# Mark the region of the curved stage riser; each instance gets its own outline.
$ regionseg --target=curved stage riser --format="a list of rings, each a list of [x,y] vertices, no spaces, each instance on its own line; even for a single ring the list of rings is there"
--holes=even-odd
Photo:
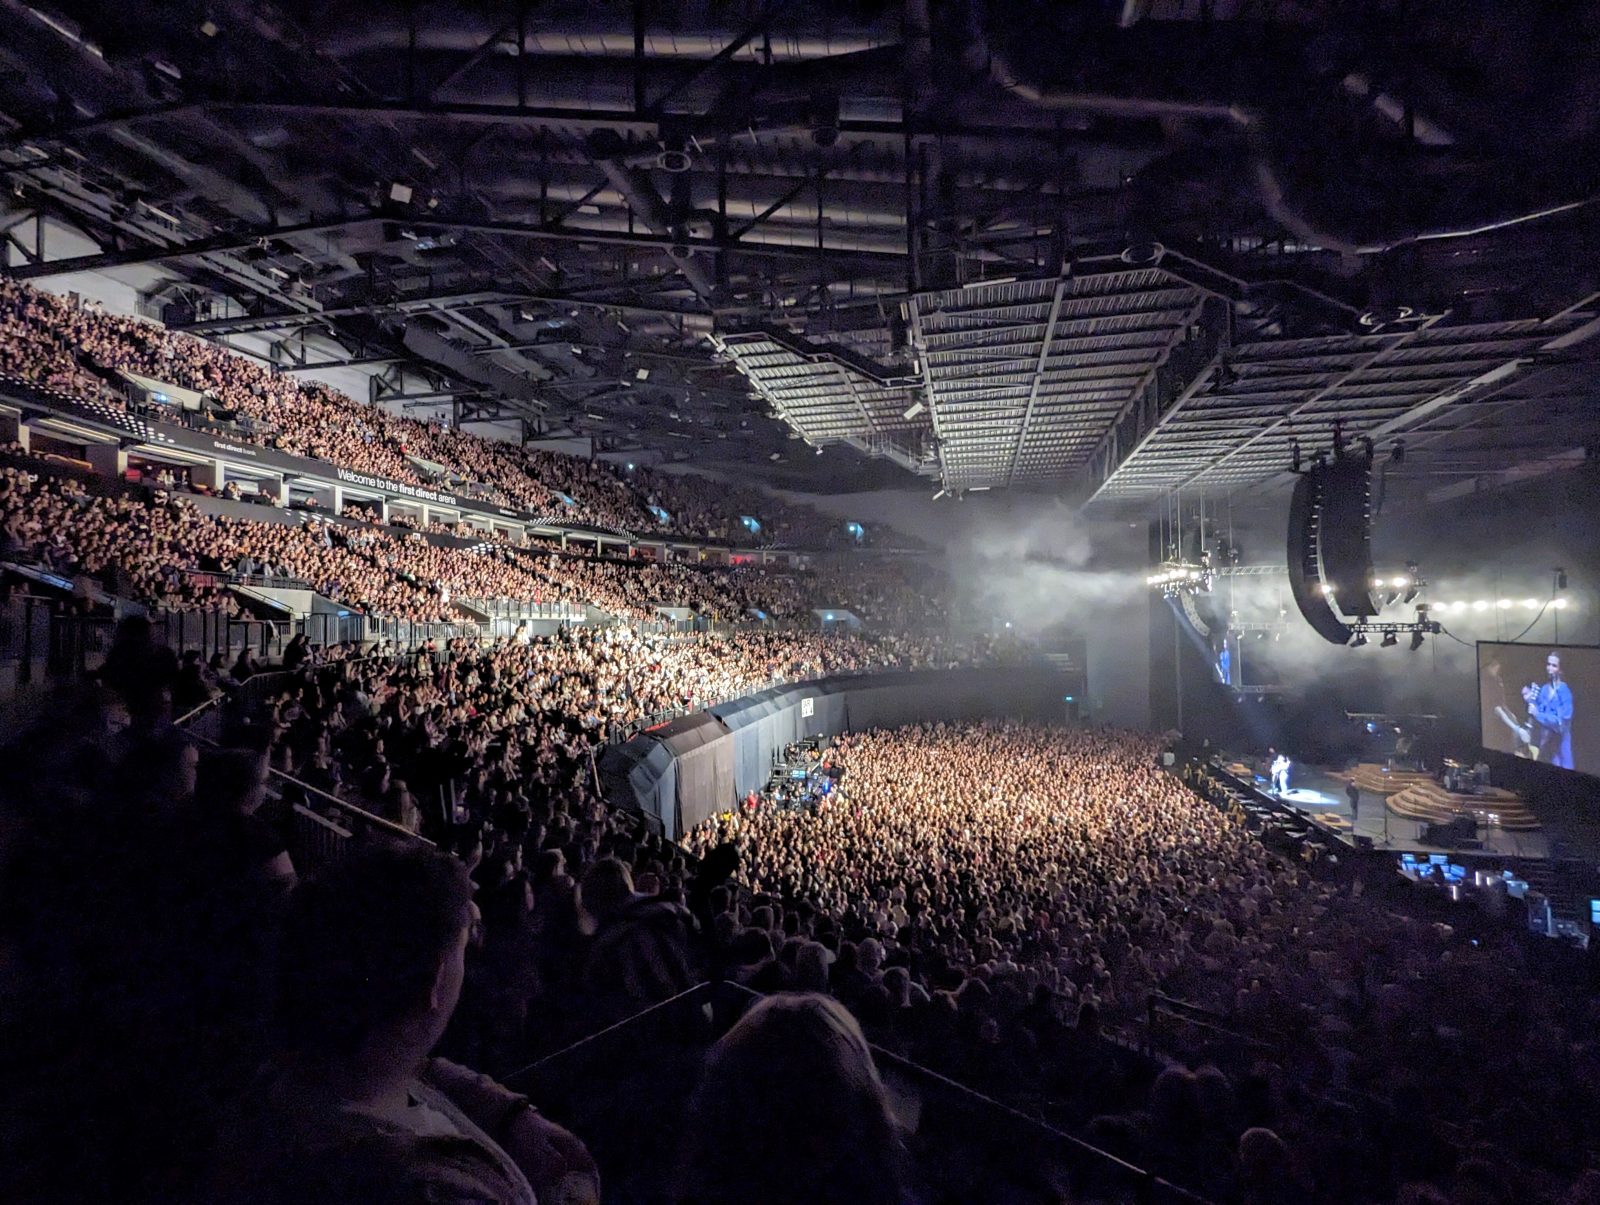
[[[1429,823],[1444,824],[1460,816],[1469,815],[1482,819],[1488,812],[1496,815],[1500,828],[1517,831],[1533,831],[1543,827],[1523,799],[1515,793],[1501,788],[1486,787],[1471,795],[1449,791],[1429,774],[1400,771],[1385,772],[1379,764],[1361,763],[1349,774],[1338,776],[1347,781],[1353,780],[1365,794],[1383,796],[1390,812],[1406,818]]]

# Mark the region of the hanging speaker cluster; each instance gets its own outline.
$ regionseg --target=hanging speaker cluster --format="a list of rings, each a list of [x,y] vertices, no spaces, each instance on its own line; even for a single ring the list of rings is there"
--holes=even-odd
[[[1343,645],[1380,609],[1372,596],[1373,569],[1371,554],[1371,462],[1363,456],[1338,456],[1314,465],[1298,479],[1290,505],[1287,559],[1291,592],[1303,617],[1318,634],[1332,643]]]

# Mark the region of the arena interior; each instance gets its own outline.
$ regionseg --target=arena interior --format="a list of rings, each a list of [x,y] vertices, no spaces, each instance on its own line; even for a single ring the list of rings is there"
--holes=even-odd
[[[1600,4],[1287,0],[0,0],[0,1180],[9,1201],[101,1205],[1600,1205]]]

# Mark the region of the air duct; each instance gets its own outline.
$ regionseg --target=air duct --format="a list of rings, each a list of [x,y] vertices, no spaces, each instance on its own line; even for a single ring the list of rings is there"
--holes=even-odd
[[[1085,75],[1075,88],[1051,88],[1035,81],[985,38],[983,17],[974,9],[961,41],[962,63],[973,73],[986,76],[1009,96],[1038,109],[1118,117],[1211,122],[1235,131],[1249,154],[1248,178],[1261,205],[1283,228],[1310,244],[1348,254],[1375,255],[1416,243],[1481,236],[1509,227],[1548,219],[1600,204],[1600,183],[1592,169],[1577,163],[1568,178],[1547,185],[1544,198],[1483,196],[1480,190],[1436,186],[1438,166],[1453,167],[1483,180],[1516,177],[1501,163],[1476,163],[1461,157],[1439,159],[1451,141],[1444,131],[1424,121],[1416,152],[1367,169],[1371,187],[1353,179],[1363,167],[1354,161],[1341,165],[1350,195],[1396,193],[1414,199],[1436,191],[1460,216],[1430,227],[1411,225],[1395,205],[1393,217],[1383,214],[1319,215],[1316,193],[1299,187],[1280,145],[1306,145],[1308,111],[1284,119],[1260,104],[1208,98],[1205,63],[1230,68],[1209,73],[1220,79],[1257,79],[1265,97],[1297,98],[1314,79],[1288,77],[1280,63],[1285,54],[1251,72],[1245,66],[1256,49],[1223,41],[1232,35],[1215,25],[1207,30],[1217,52],[1204,62],[1188,34],[1180,41],[1140,29],[1101,31],[1084,24],[1076,53]],[[1166,95],[1128,96],[1124,90],[1137,78],[1159,78]],[[1297,126],[1276,129],[1285,120],[1297,120]],[[1137,75],[1128,67],[1131,60],[1142,65]],[[922,0],[912,0],[912,13]]]
[[[641,52],[646,59],[709,60],[725,52],[731,38],[726,23],[696,27],[688,21],[674,20],[674,28],[636,31],[630,18],[603,15],[597,7],[589,17],[567,13],[559,19],[531,20],[520,47],[526,55],[631,59]],[[762,61],[769,53],[773,63],[798,63],[864,52],[897,44],[899,31],[891,24],[850,28],[843,22],[828,21],[826,30],[813,21],[810,28],[772,28],[766,38],[754,38],[743,56],[750,61]],[[436,6],[431,20],[420,21],[414,35],[418,49],[472,54],[493,43],[501,55],[514,56],[519,52],[515,29],[475,5]],[[311,39],[323,54],[342,59],[378,52],[408,49],[413,34],[403,8],[397,7],[385,16],[354,22],[330,5],[328,27],[316,31]]]
[[[673,244],[667,252],[688,283],[700,297],[711,304],[718,292],[714,280],[686,243],[691,214],[677,211],[658,192],[647,171],[624,164],[618,155],[626,146],[609,131],[603,131],[591,139],[590,144],[597,166],[634,212],[652,232],[684,240]]]

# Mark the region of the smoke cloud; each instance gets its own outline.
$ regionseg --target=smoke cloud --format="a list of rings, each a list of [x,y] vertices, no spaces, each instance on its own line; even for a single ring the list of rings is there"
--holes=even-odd
[[[1090,710],[1098,718],[1135,727],[1149,723],[1146,536],[1143,523],[1087,521],[1060,499],[1025,494],[981,493],[933,501],[926,490],[841,496],[782,495],[842,519],[887,525],[930,546],[948,574],[959,614],[975,625],[993,631],[1009,623],[1017,633],[1049,644],[1080,635],[1088,644]]]

